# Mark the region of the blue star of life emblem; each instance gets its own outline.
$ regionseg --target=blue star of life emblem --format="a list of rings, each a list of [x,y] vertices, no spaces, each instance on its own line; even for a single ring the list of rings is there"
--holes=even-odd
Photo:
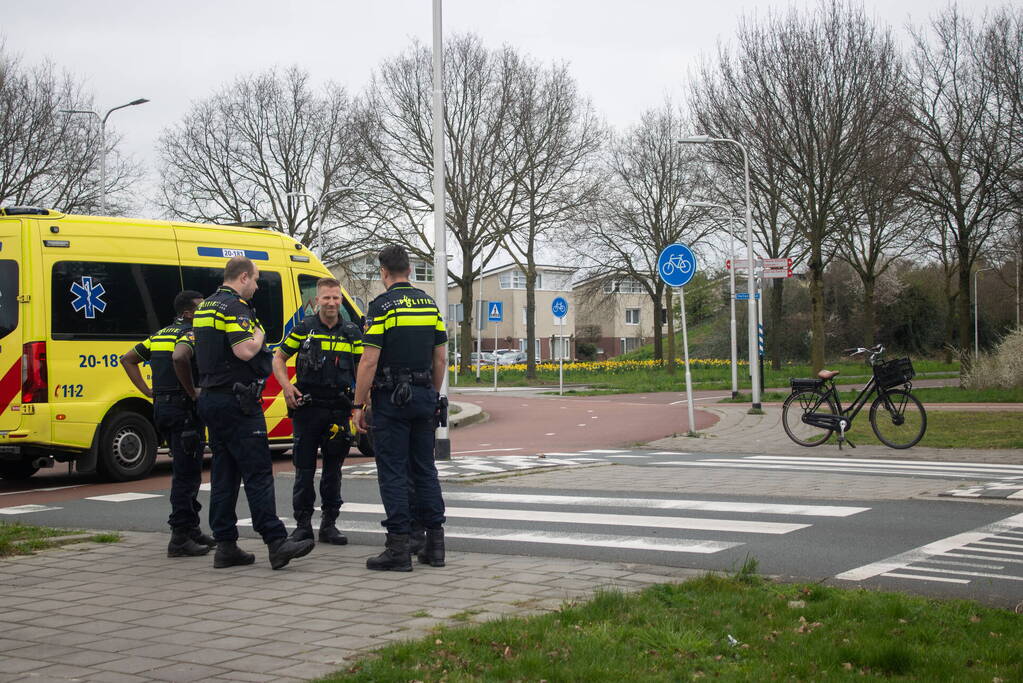
[[[72,303],[73,310],[77,312],[84,310],[85,317],[93,320],[97,311],[101,313],[105,311],[107,304],[102,298],[105,293],[105,287],[99,282],[93,284],[92,276],[83,276],[80,283],[74,282],[69,290],[76,296]]]

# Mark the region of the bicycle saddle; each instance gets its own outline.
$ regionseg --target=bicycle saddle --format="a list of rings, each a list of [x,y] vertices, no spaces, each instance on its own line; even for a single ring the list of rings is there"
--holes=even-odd
[[[818,377],[825,380],[829,380],[832,379],[840,374],[840,371],[822,370],[818,372]]]

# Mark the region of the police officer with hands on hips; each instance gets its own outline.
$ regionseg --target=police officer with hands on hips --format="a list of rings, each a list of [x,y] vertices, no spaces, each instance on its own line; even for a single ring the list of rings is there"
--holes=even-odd
[[[294,429],[293,459],[295,470],[293,497],[294,516],[297,526],[289,538],[295,541],[313,540],[311,520],[315,502],[314,478],[318,448],[324,454],[320,486],[322,513],[318,537],[320,541],[336,545],[345,545],[348,538],[335,527],[341,504],[341,465],[349,450],[351,434],[349,428],[356,366],[363,350],[359,325],[341,318],[342,297],[340,284],[336,279],[324,277],[317,282],[316,297],[317,314],[306,318],[294,328],[276,351],[273,362],[274,374],[282,388]],[[295,384],[288,377],[287,360],[297,352]]]
[[[425,545],[418,554],[419,562],[436,567],[444,566],[444,504],[434,461],[435,432],[437,421],[446,406],[446,397],[438,396],[446,370],[446,328],[433,298],[409,284],[410,264],[407,252],[399,245],[388,245],[379,254],[381,278],[388,290],[369,303],[367,329],[363,339],[364,350],[357,374],[354,416],[358,430],[365,433],[370,428],[364,405],[372,392],[372,426],[379,487],[386,515],[383,525],[387,532],[384,553],[367,560],[367,568],[376,570],[411,571],[410,534],[413,517],[426,527]],[[415,511],[410,508],[409,479],[415,490]]]
[[[251,260],[243,256],[234,256],[226,264],[223,285],[197,308],[194,320],[195,348],[201,388],[198,405],[200,415],[209,428],[210,443],[213,454],[211,475],[210,524],[218,544],[214,559],[214,568],[253,564],[254,556],[238,547],[236,504],[240,485],[243,480],[254,529],[268,546],[271,566],[276,570],[309,553],[315,544],[312,540],[296,541],[289,539],[284,524],[277,516],[271,455],[262,407],[262,388],[272,369],[272,356],[265,343],[265,333],[248,301],[258,289],[259,270]]]
[[[197,498],[200,485],[204,453],[203,426],[197,414],[195,404],[196,392],[194,382],[197,376],[191,353],[193,314],[204,297],[198,291],[186,290],[177,294],[174,300],[175,318],[173,322],[138,344],[120,357],[121,366],[139,391],[153,400],[154,422],[159,433],[167,440],[172,457],[171,512],[168,522],[173,534],[168,546],[168,557],[204,556],[217,543],[201,531],[199,513],[202,507]],[[140,372],[139,363],[149,361],[152,372],[152,389],[147,385]],[[182,367],[176,361],[180,349],[188,349],[188,354]]]

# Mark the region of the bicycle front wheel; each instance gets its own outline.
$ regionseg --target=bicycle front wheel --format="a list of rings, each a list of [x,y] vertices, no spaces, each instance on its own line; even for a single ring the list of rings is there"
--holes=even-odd
[[[783,406],[782,420],[783,428],[791,440],[804,447],[811,447],[818,446],[828,441],[834,430],[815,426],[804,423],[802,418],[805,413],[821,413],[834,415],[838,412],[832,397],[809,389],[792,393],[786,400]]]
[[[906,390],[898,389],[881,393],[872,403],[869,415],[869,420],[875,434],[882,443],[894,449],[907,449],[917,444],[925,434],[927,421],[925,411],[919,400]]]

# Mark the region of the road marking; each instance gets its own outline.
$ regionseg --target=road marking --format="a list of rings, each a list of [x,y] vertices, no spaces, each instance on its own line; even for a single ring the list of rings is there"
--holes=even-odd
[[[883,576],[888,577],[908,579],[928,581],[934,581],[950,583],[965,584],[970,583],[970,580],[950,578],[945,577],[922,576],[891,572],[883,574]]]
[[[985,578],[994,578],[1008,580],[1023,581],[1023,577],[987,572],[973,572],[957,570],[922,567],[912,567],[911,569],[915,571],[922,571],[964,576],[969,576]]]
[[[928,564],[938,564],[956,566],[974,567],[975,568],[1001,570],[1005,569],[1005,565],[996,565],[981,563],[960,562],[949,560],[929,559],[921,562]]]
[[[503,472],[508,471],[504,468],[499,467],[484,465],[461,465],[462,469],[467,469],[472,471],[487,472]]]
[[[981,541],[977,541],[965,546],[966,549],[977,552],[983,552],[1004,554],[1018,556],[1023,556],[1023,552],[1007,550],[1003,550],[995,548],[982,547],[987,544]]]
[[[726,469],[750,469],[796,471],[805,472],[825,472],[837,474],[874,474],[903,475],[909,477],[965,478],[974,479],[980,478],[984,475],[976,473],[965,473],[949,471],[942,472],[924,471],[894,471],[886,469],[858,469],[842,471],[832,467],[822,466],[818,467],[781,464],[743,464],[743,460],[714,459],[697,461],[679,461],[655,462],[650,465],[663,466],[667,465],[674,466],[700,467]]]
[[[650,498],[623,498],[588,496],[574,496],[531,494],[456,492],[444,493],[444,499],[471,502],[514,503],[522,504],[598,506],[671,510],[702,510],[706,511],[832,517],[845,517],[871,510],[865,507],[818,505],[800,505],[722,501],[683,500]]]
[[[448,508],[444,511],[447,517],[554,523],[587,524],[606,526],[628,526],[675,529],[693,529],[715,531],[772,534],[786,534],[812,526],[807,524],[764,522],[707,518],[579,513],[526,510],[513,510],[489,508]],[[345,503],[343,509],[348,512],[384,515],[383,506],[378,504]]]
[[[946,555],[947,557],[962,558],[978,559],[990,561],[996,561],[1006,563],[1018,563],[1023,564],[1023,559],[1017,559],[998,557],[994,557],[983,555],[976,555],[958,552],[954,551],[950,551],[950,553]]]
[[[445,526],[445,538],[506,541],[510,542],[626,549],[681,553],[712,554],[743,545],[739,542],[693,539],[680,539],[555,532],[515,530],[494,528]],[[377,523],[356,521],[343,521],[340,527],[345,531],[381,534],[387,531]],[[251,519],[245,519],[238,522],[239,526],[251,526]]]
[[[63,509],[59,507],[53,507],[36,504],[28,504],[24,505],[0,508],[0,514],[9,515],[14,515],[40,512]]]
[[[840,460],[833,458],[829,461],[844,463],[882,464],[901,465],[924,465],[953,466],[1011,471],[1016,471],[1023,475],[1023,466],[1004,465],[955,461],[946,462],[942,461],[921,461],[892,459],[844,458]],[[750,456],[749,460],[801,461],[818,462],[823,459],[807,456],[782,456],[763,455],[759,456]]]
[[[524,450],[520,447],[518,448],[492,448],[488,449],[468,450],[464,451],[452,452],[451,455],[455,455],[475,453],[494,452],[507,452]]]
[[[595,449],[590,450],[585,450],[581,453],[590,454],[626,454],[631,451],[625,450],[613,450]]]
[[[650,455],[674,455],[679,456],[690,455],[690,453],[686,452],[659,451],[661,452],[655,452]]]
[[[638,455],[613,455],[609,457],[620,459],[648,459],[652,456]]]
[[[914,470],[918,469],[929,470],[981,472],[985,474],[1000,472],[1023,475],[1023,467],[962,463],[944,463],[932,461],[892,461],[861,459],[840,460],[802,457],[768,456],[752,456],[744,460],[762,461],[785,464],[811,464],[817,466],[822,466],[840,468],[875,467],[883,464],[887,469],[898,470]]]
[[[80,487],[85,485],[73,485],[44,488],[36,488],[19,491],[13,491],[0,493],[0,496],[4,496],[33,493],[42,492],[49,492]]]
[[[556,435],[556,433],[546,433],[545,436],[552,436]]]
[[[127,502],[151,498],[159,498],[163,496],[156,494],[132,493],[120,493],[118,494],[113,494],[89,497],[86,497],[85,500],[91,500],[103,502],[116,502],[114,503]]]
[[[904,569],[910,565],[939,555],[943,555],[953,550],[968,550],[972,552],[986,552],[1016,555],[1023,555],[1023,552],[1017,552],[973,547],[972,545],[1003,531],[1019,529],[1023,524],[1023,514],[1018,514],[971,531],[957,534],[885,559],[837,574],[836,579],[851,581],[862,581],[883,574]]]

